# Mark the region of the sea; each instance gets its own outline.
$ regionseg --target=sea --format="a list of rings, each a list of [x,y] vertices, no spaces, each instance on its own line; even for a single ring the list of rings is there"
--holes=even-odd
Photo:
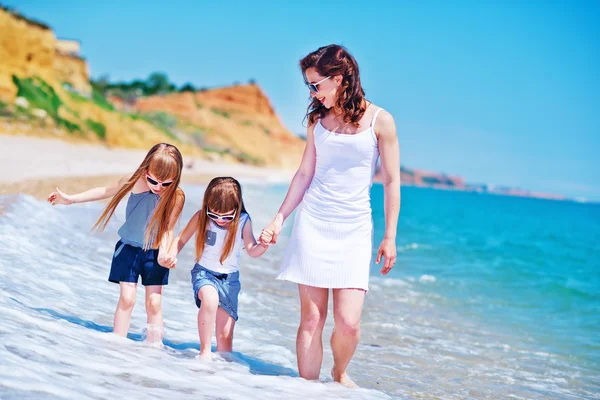
[[[408,187],[403,187],[401,212],[397,232],[398,263],[386,277],[380,274],[381,265],[373,264],[361,322],[361,340],[347,373],[362,388],[350,390],[332,381],[329,372],[333,363],[329,342],[334,320],[331,305],[323,339],[325,353],[319,382],[298,378],[294,342],[300,316],[297,285],[275,279],[292,229],[293,217],[286,223],[278,243],[257,260],[241,255],[241,288],[233,354],[217,354],[211,363],[198,360],[197,313],[190,280],[194,249],[192,240],[184,249],[164,291],[163,304],[165,332],[162,345],[147,343],[143,288],[140,284],[127,340],[110,333],[120,287],[107,281],[118,228],[124,219],[124,203],[103,233],[89,232],[105,203],[92,203],[53,207],[28,195],[0,195],[0,399],[278,399],[600,399],[600,205]],[[243,183],[245,204],[251,216],[256,237],[271,220],[286,194],[287,185],[252,182]],[[382,185],[372,187],[375,255],[385,229]],[[186,202],[178,231],[201,206],[204,186],[184,185]]]

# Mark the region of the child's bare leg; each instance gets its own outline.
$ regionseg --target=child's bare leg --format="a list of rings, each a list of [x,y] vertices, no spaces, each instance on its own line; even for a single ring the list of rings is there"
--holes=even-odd
[[[232,343],[235,324],[234,318],[229,315],[222,307],[218,307],[216,318],[216,324],[217,352],[232,352]]]
[[[131,315],[136,299],[137,283],[129,282],[120,282],[120,295],[116,311],[114,317],[114,324],[113,333],[123,337],[126,337],[130,324]]]
[[[200,343],[200,356],[208,359],[211,355],[211,346],[212,334],[215,328],[215,322],[217,314],[218,304],[219,300],[217,290],[211,285],[206,285],[201,287],[198,293],[198,297],[201,302],[201,306],[198,312],[198,328]]]
[[[163,285],[151,285],[146,287],[145,303],[147,316],[147,332],[146,341],[153,343],[162,341],[162,329],[163,325],[162,304],[162,293]]]

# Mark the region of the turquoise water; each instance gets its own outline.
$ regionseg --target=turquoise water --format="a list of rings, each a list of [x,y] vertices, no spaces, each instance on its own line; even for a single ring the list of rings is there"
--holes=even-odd
[[[361,341],[347,372],[363,389],[350,391],[332,382],[329,373],[333,363],[329,341],[333,326],[331,301],[323,339],[324,355],[319,383],[298,379],[295,352],[295,341],[300,311],[296,284],[275,280],[294,223],[287,222],[279,241],[257,260],[242,253],[240,277],[242,284],[233,353],[205,364],[195,358],[199,351],[196,314],[189,273],[194,264],[194,246],[187,246],[178,257],[177,269],[172,270],[163,298],[165,333],[162,349],[145,344],[144,291],[140,284],[128,340],[111,335],[113,314],[118,297],[118,286],[106,281],[119,227],[124,219],[123,203],[104,233],[89,233],[104,205],[98,202],[57,208],[28,196],[0,196],[0,378],[0,397],[26,399],[174,398],[279,399],[600,399],[600,268],[599,261],[600,206],[430,190],[406,187],[402,189],[402,209],[398,229],[398,264],[385,278],[374,264],[361,321]],[[266,186],[255,183],[244,184],[244,197],[256,234],[269,223],[288,190],[284,185]],[[204,186],[185,186],[186,201],[178,231],[200,207]],[[372,192],[376,250],[384,230],[382,185],[374,185]]]
[[[399,250],[398,263],[388,276],[404,279],[424,275],[427,290],[440,295],[439,304],[501,331],[508,332],[514,339],[528,343],[550,353],[558,354],[600,371],[600,205],[479,194],[404,187],[402,191],[402,205],[397,242]],[[372,194],[376,244],[384,236],[383,186],[375,185]]]

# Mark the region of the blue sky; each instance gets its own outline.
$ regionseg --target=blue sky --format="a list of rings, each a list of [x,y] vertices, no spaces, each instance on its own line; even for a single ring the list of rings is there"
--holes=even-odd
[[[55,1],[2,1],[26,15],[50,24],[58,37],[79,39],[94,78],[108,73],[112,81],[145,78],[153,71],[165,71],[176,84],[191,82],[198,86],[220,86],[255,79],[268,95],[285,125],[295,133],[304,132],[302,122],[308,98],[297,64],[301,57],[322,45],[338,43],[347,47],[359,62],[363,84],[369,99],[395,115],[404,166],[461,175],[468,181],[516,186],[528,189],[600,200],[599,156],[600,145],[600,2],[522,1],[485,2],[407,2],[322,2],[304,1],[282,6],[279,2],[131,1]]]

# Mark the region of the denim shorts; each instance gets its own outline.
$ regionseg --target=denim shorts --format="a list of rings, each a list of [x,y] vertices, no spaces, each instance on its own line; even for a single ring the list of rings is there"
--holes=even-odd
[[[146,286],[157,285],[168,285],[169,269],[163,267],[159,265],[157,260],[158,254],[158,249],[143,250],[142,248],[126,244],[119,240],[115,247],[115,252],[113,256],[111,268],[108,280],[115,283],[124,282],[132,282],[137,283],[140,275],[142,279],[142,285]]]
[[[193,287],[195,301],[198,308],[202,305],[198,295],[200,288],[206,285],[214,286],[217,291],[219,299],[219,307],[223,308],[236,322],[238,319],[238,298],[241,287],[239,279],[239,272],[227,274],[220,274],[205,268],[196,263],[191,272],[191,279]]]

